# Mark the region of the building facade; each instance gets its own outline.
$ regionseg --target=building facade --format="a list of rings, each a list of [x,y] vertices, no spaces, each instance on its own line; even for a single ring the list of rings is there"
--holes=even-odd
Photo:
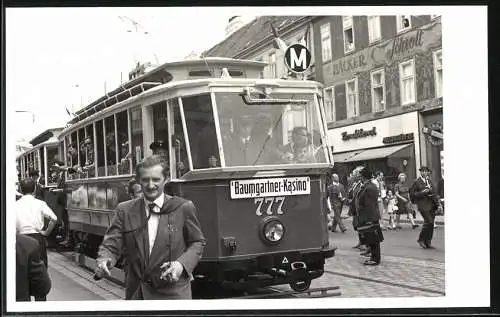
[[[436,133],[442,135],[443,128],[442,41],[440,16],[332,16],[313,19],[313,26],[316,68],[316,80],[325,84],[324,101],[329,131],[329,140],[332,145],[336,166],[339,173],[344,175],[361,163],[370,165],[386,174],[389,183],[395,183],[399,172],[405,172],[410,179],[417,177],[419,166],[426,165],[432,169],[433,180],[437,183],[441,176],[440,154],[443,149],[442,139],[435,137]]]
[[[423,165],[430,166],[435,184],[441,177],[441,159],[443,151],[443,78],[441,20],[440,16],[421,15],[417,16],[296,16],[260,17],[246,25],[206,52],[206,56],[218,56],[257,60],[269,63],[261,76],[266,78],[273,77],[282,78],[286,71],[283,57],[273,44],[271,24],[277,29],[280,37],[288,44],[303,42],[310,49],[313,57],[312,69],[307,78],[324,83],[324,104],[328,122],[329,138],[335,161],[335,169],[345,178],[356,165],[366,164],[384,172],[389,183],[394,183],[399,172],[405,172],[410,180],[418,176],[418,169]]]

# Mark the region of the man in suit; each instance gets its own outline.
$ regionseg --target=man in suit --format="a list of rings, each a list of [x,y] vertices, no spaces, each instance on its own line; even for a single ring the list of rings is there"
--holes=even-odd
[[[32,295],[37,299],[44,299],[51,289],[51,282],[45,265],[40,256],[40,247],[38,241],[31,237],[25,235],[17,234],[16,237],[16,301],[30,301]]]
[[[439,197],[429,177],[430,173],[430,168],[423,166],[419,169],[421,176],[415,180],[410,189],[410,197],[412,201],[417,204],[419,211],[424,219],[424,223],[417,242],[424,249],[434,248],[431,244],[434,228],[434,223],[436,212],[442,213],[442,208]]]
[[[379,192],[376,185],[372,182],[372,172],[366,167],[360,171],[362,186],[354,199],[357,222],[357,230],[359,234],[361,244],[367,245],[369,249],[370,259],[364,262],[364,265],[376,265],[380,264],[381,259],[380,242],[382,242],[384,238],[379,224],[380,218],[380,213],[378,209],[378,202]]]
[[[331,178],[331,183],[327,189],[327,202],[328,208],[330,213],[333,213],[333,221],[331,229],[332,232],[336,232],[337,224],[339,228],[343,233],[347,230],[344,225],[342,221],[341,215],[343,204],[346,199],[346,195],[344,187],[339,181],[339,176],[334,173]]]
[[[115,265],[121,254],[125,255],[127,264],[126,271],[126,300],[175,299],[191,299],[191,287],[192,273],[202,255],[205,243],[205,239],[196,216],[196,209],[192,202],[178,197],[173,197],[163,193],[163,189],[169,175],[168,164],[161,156],[151,156],[146,158],[136,166],[136,177],[143,190],[143,197],[138,198],[120,203],[116,209],[116,214],[111,225],[108,229],[101,244],[97,261],[96,278],[100,278],[105,274],[110,274],[109,269]]]
[[[241,116],[235,124],[236,128],[235,133],[224,138],[223,144],[226,166],[252,166],[262,162],[264,153],[260,153],[263,151],[262,146],[265,144],[258,142],[254,136],[254,124],[251,116]],[[226,131],[224,132],[228,133],[231,131]]]

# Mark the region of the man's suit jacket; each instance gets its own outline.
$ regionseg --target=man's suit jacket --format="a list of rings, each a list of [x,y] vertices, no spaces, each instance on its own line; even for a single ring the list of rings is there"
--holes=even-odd
[[[48,275],[47,269],[41,259],[38,240],[25,235],[17,234],[16,237],[16,301],[30,301],[30,296],[43,297],[47,295],[51,288],[51,281]]]
[[[144,198],[140,198],[120,203],[116,209],[116,214],[112,223],[108,229],[99,250],[99,261],[110,257],[113,267],[123,251],[127,263],[126,299],[191,299],[191,285],[192,273],[202,255],[205,243],[205,239],[201,230],[199,222],[196,216],[196,208],[192,202],[178,197],[166,196],[162,211],[167,213],[161,214],[154,246],[150,255]],[[176,283],[168,284],[158,288],[153,287],[159,279],[160,272],[159,267],[170,260],[181,262],[184,268],[184,272]]]
[[[354,199],[355,203],[357,222],[357,226],[364,226],[369,222],[373,223],[380,220],[380,212],[378,208],[378,202],[379,192],[376,185],[371,181],[366,181],[361,188]]]
[[[416,203],[420,211],[428,212],[432,212],[436,210],[439,205],[439,198],[433,185],[431,180],[428,180],[431,189],[429,193],[425,193],[422,191],[426,188],[426,184],[423,179],[420,177],[414,181],[410,189],[410,197],[413,197],[414,203]],[[429,194],[434,194],[430,197]]]

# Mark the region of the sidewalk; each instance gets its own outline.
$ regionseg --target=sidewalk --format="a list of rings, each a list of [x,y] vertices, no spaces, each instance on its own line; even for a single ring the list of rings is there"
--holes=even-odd
[[[444,226],[444,222],[445,218],[444,216],[436,216],[435,219],[435,223],[439,226]],[[423,218],[419,212],[417,210],[416,214],[415,223],[421,225],[423,224]],[[347,206],[343,206],[342,214],[341,215],[343,219],[351,218],[348,215],[348,208]],[[410,222],[406,215],[401,215],[400,219],[400,223],[407,224],[411,223]],[[383,221],[388,222],[389,220],[389,215],[384,213],[383,217]]]

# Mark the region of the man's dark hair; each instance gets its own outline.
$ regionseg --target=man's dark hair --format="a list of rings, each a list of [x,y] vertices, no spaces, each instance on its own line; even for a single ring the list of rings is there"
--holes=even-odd
[[[143,168],[147,168],[152,167],[157,165],[161,165],[163,169],[162,168],[162,172],[165,178],[168,178],[170,174],[168,162],[161,156],[157,155],[153,155],[145,158],[140,162],[137,164],[135,169],[136,179],[139,180],[140,178],[140,169]]]
[[[377,176],[377,177],[384,172],[381,172],[383,171],[378,170],[375,172],[375,176]]]
[[[360,171],[360,175],[365,179],[371,179],[373,174],[371,170],[367,167],[365,167]]]
[[[24,195],[33,193],[35,189],[35,182],[33,179],[29,178],[25,178],[20,181],[20,189],[22,194]]]

